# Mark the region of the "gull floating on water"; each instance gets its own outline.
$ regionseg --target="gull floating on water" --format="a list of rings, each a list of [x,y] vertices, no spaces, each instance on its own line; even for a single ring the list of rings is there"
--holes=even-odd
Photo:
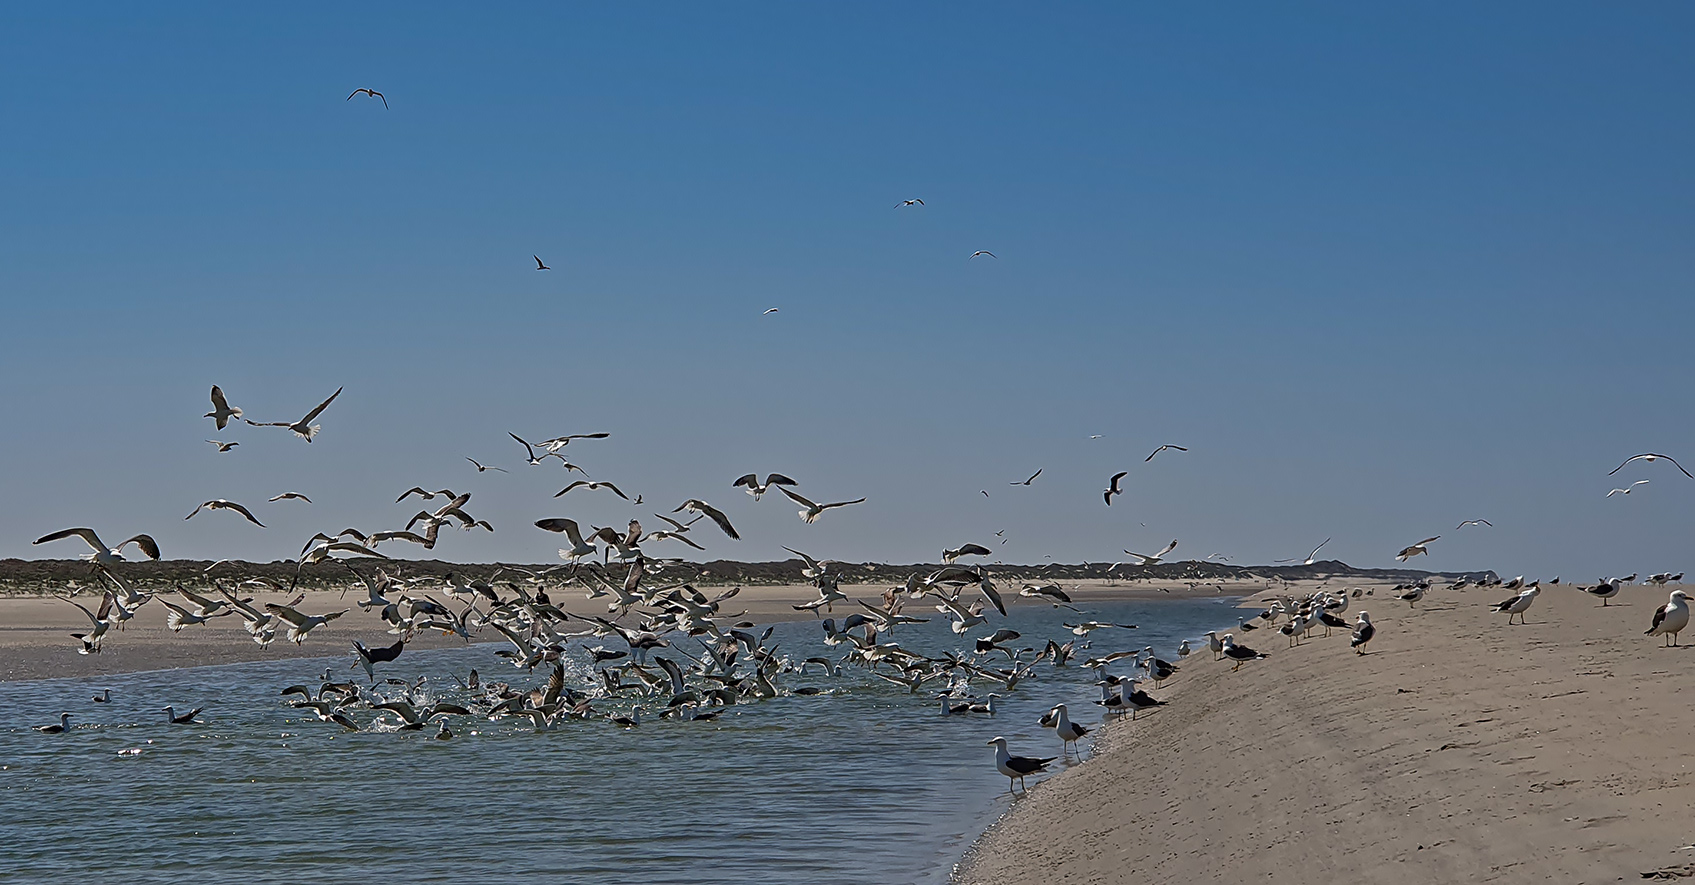
[[[59,723],[46,725],[33,726],[32,729],[44,734],[62,734],[70,729],[69,720],[70,714],[62,711]]]
[[[171,724],[193,724],[196,716],[205,708],[197,707],[185,714],[177,715],[174,710],[174,706],[167,705],[163,710],[167,715],[167,721]]]

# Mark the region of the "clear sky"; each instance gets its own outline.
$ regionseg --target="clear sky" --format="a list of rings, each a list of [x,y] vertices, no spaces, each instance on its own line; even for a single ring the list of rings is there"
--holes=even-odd
[[[1689,359],[1695,195],[1692,8],[1686,4],[1453,4],[1334,4],[673,4],[342,7],[37,5],[0,7],[0,321],[2,556],[74,556],[79,542],[30,547],[46,531],[87,524],[111,540],[151,531],[170,557],[289,559],[314,530],[398,528],[414,509],[392,501],[412,484],[468,491],[496,534],[443,532],[440,559],[548,561],[560,539],[529,527],[543,515],[616,526],[698,496],[727,510],[746,540],[702,535],[712,557],[782,559],[781,543],[835,559],[926,560],[966,540],[995,545],[1008,561],[1103,561],[1180,539],[1177,559],[1223,553],[1242,563],[1301,555],[1328,536],[1326,555],[1382,567],[1402,545],[1440,533],[1424,566],[1566,577],[1687,569],[1695,484],[1662,462],[1605,474],[1632,453],[1663,450],[1695,469]],[[523,465],[508,430],[530,438],[608,430],[612,439],[570,445],[571,460],[658,507],[579,489],[556,502],[564,471]],[[213,382],[257,420],[291,420],[343,385],[312,445],[272,427],[216,431],[202,415]],[[729,483],[754,470],[787,472],[816,500],[870,499],[806,527],[779,495],[755,503]],[[248,503],[270,529],[222,513],[182,516],[214,496]],[[1099,495],[1116,470],[1131,471],[1110,510]],[[465,456],[511,469],[476,475]],[[1191,447],[1143,463],[1161,442]],[[264,502],[289,489],[316,502]],[[241,441],[220,456],[205,438]],[[1605,492],[1646,477],[1629,497]]]

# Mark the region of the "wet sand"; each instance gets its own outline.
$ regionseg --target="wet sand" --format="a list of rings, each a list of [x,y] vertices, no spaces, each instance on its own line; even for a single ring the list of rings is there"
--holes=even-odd
[[[1487,607],[1511,592],[1433,590],[1416,610],[1379,596],[1353,601],[1346,618],[1364,607],[1379,627],[1368,656],[1355,656],[1343,631],[1289,649],[1283,635],[1263,629],[1237,639],[1272,656],[1234,671],[1202,648],[1157,695],[1171,705],[1100,729],[1093,760],[1033,786],[971,852],[957,877],[961,883],[1273,882],[1606,882],[1695,876],[1695,759],[1686,750],[1695,719],[1695,648],[1660,648],[1662,639],[1642,635],[1670,588],[1629,587],[1607,608],[1575,587],[1547,587],[1529,612],[1529,625],[1510,627]],[[1015,753],[1057,755],[1055,744],[1012,748]]]

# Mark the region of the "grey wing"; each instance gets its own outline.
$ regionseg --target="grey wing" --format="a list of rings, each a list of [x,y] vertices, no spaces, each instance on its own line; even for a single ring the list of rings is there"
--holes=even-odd
[[[303,424],[308,423],[313,420],[327,408],[339,395],[342,391],[342,388],[338,388],[338,390],[306,415],[299,423]]]

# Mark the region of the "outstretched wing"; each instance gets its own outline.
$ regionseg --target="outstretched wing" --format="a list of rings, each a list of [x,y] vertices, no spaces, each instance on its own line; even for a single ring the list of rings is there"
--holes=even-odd
[[[797,503],[809,509],[818,509],[818,505],[804,497],[784,487],[779,486],[779,491],[786,496]]]
[[[308,424],[316,418],[337,398],[342,391],[341,387],[336,392],[308,413],[297,423],[304,424]]]

